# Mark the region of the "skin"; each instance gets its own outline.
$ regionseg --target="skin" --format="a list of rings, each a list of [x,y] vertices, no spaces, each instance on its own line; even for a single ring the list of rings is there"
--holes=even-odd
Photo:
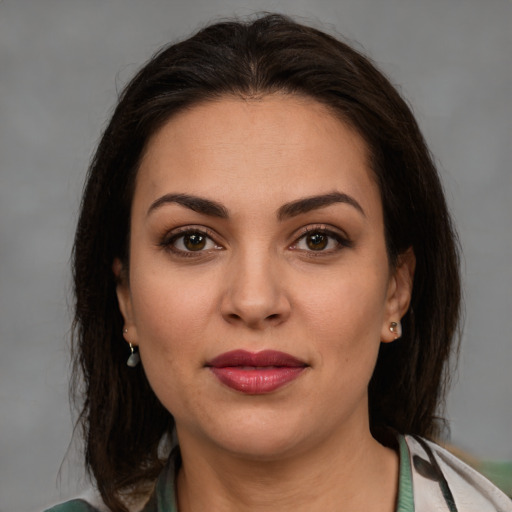
[[[172,117],[150,140],[138,172],[132,209],[129,270],[116,260],[114,270],[120,279],[118,299],[125,320],[127,341],[139,346],[142,363],[154,392],[174,417],[184,461],[177,480],[180,511],[338,510],[394,511],[399,461],[395,452],[379,444],[370,434],[367,390],[381,342],[392,342],[397,337],[388,328],[406,312],[411,295],[414,256],[406,253],[396,268],[390,268],[385,247],[382,207],[379,191],[368,165],[366,144],[359,135],[313,100],[289,95],[269,95],[254,101],[228,97],[199,105]],[[285,351],[308,365],[296,380],[266,395],[247,395],[223,385],[204,364],[218,355],[237,348],[256,352],[267,349]],[[347,194],[354,202],[336,202],[291,216],[278,217],[284,205],[307,197],[335,193]],[[195,211],[184,205],[160,199],[167,194],[187,194],[215,201],[228,211],[226,218]],[[190,228],[206,238],[191,251],[182,231]]]

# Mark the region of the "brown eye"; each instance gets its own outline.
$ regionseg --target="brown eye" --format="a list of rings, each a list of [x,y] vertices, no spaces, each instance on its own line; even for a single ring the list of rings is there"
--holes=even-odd
[[[329,237],[322,233],[314,233],[306,236],[306,244],[309,249],[315,251],[324,250],[327,246],[329,241]]]
[[[188,234],[183,236],[183,244],[186,250],[193,251],[199,251],[205,248],[207,240],[205,236],[199,233]]]
[[[319,228],[313,228],[309,229],[301,236],[296,241],[289,249],[297,250],[312,254],[318,252],[318,256],[323,255],[332,255],[345,248],[352,247],[352,242],[346,237],[332,230],[323,227]]]
[[[161,240],[160,245],[177,256],[199,256],[209,253],[213,250],[223,250],[222,246],[215,243],[214,239],[205,231],[191,228],[193,229],[188,229],[180,230],[181,232],[168,235]]]

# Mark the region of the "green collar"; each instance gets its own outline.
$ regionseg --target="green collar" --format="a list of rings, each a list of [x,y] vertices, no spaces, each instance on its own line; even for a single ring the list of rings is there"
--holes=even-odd
[[[399,445],[400,468],[399,471],[399,484],[397,504],[396,512],[414,512],[413,486],[412,483],[412,472],[409,449],[404,436],[400,434],[397,438]]]

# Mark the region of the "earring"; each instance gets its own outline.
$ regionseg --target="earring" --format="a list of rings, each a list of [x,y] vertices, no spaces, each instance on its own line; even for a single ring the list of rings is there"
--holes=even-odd
[[[130,342],[129,344],[129,348],[130,346],[131,353],[126,363],[128,367],[135,367],[139,364],[140,360],[140,356],[139,353],[134,350],[134,346]]]
[[[402,335],[402,327],[400,322],[391,322],[389,328],[390,331],[395,334],[395,339],[399,339]]]
[[[123,333],[126,334],[128,333],[128,328],[125,327],[123,330]]]

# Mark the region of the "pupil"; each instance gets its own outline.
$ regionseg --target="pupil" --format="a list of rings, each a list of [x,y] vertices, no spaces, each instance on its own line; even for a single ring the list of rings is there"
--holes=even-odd
[[[324,249],[327,245],[328,241],[327,236],[324,235],[319,233],[314,234],[310,235],[307,238],[307,244],[310,249],[315,250],[320,250]]]
[[[185,236],[184,240],[184,244],[188,250],[195,251],[203,249],[205,247],[206,241],[204,236],[200,234],[191,234]]]

